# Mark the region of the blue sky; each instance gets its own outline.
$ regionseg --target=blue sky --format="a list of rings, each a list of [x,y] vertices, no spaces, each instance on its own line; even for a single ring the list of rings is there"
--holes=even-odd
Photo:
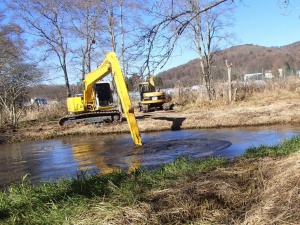
[[[235,20],[233,26],[229,30],[235,34],[236,38],[233,45],[251,44],[269,47],[272,46],[281,46],[291,44],[300,40],[300,0],[289,0],[291,5],[287,9],[279,6],[278,1],[282,2],[285,0],[242,0],[241,4],[239,0],[235,1],[238,5],[233,15]],[[159,72],[167,70],[174,67],[179,66],[188,62],[191,60],[198,58],[196,53],[183,46],[182,52],[176,54],[177,56],[170,59],[168,63],[161,69],[155,71],[154,75],[158,74]],[[0,8],[2,8],[1,4]]]
[[[235,18],[236,18],[235,25],[233,29],[238,39],[240,44],[254,44],[268,47],[273,46],[281,46],[290,44],[295,42],[300,41],[300,2],[291,0],[291,6],[287,8],[280,7],[277,0],[246,0],[236,9]]]
[[[244,2],[239,4],[233,15],[235,19],[233,27],[230,30],[235,34],[236,38],[233,45],[253,44],[267,47],[288,45],[295,42],[300,41],[300,1],[296,0],[290,0],[291,6],[286,9],[282,7],[278,4],[278,0],[242,0]],[[157,73],[186,63],[198,57],[193,51],[185,51],[182,55],[175,57],[168,62],[160,71],[156,71]]]

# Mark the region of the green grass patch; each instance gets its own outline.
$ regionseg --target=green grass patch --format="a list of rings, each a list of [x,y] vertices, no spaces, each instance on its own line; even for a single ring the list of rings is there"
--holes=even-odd
[[[172,186],[176,182],[182,182],[188,173],[193,174],[199,173],[217,168],[225,165],[229,161],[221,158],[214,158],[195,160],[191,160],[187,158],[179,158],[173,162],[154,170],[139,169],[129,174],[121,171],[110,174],[102,175],[91,175],[84,173],[80,174],[74,179],[57,181],[57,183],[43,182],[38,185],[34,185],[28,182],[24,179],[22,183],[12,185],[5,191],[0,192],[0,224],[57,224],[72,223],[72,218],[76,218],[77,213],[87,211],[92,201],[101,199],[101,201],[109,203],[116,206],[130,206],[136,201],[142,201],[149,191]]]
[[[62,180],[55,183],[45,182],[38,185],[34,185],[25,180],[20,184],[11,185],[6,191],[0,193],[0,224],[61,224],[68,221],[70,217],[85,208],[89,199],[91,199],[95,196],[109,196],[111,192],[109,188],[109,182],[112,182],[118,185],[129,175],[125,173],[121,172],[108,175],[94,176],[86,174],[80,174],[76,179],[66,180]]]
[[[282,142],[275,145],[270,146],[262,145],[258,147],[254,147],[248,148],[242,156],[246,158],[250,158],[265,157],[267,156],[272,157],[279,157],[289,155],[300,150],[300,136],[294,136],[293,138],[289,139],[284,139]]]

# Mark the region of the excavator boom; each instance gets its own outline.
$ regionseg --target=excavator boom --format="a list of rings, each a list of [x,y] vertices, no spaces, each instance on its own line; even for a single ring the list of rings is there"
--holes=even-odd
[[[117,120],[121,118],[121,113],[117,110],[113,110],[114,106],[108,104],[106,100],[102,105],[98,103],[101,101],[95,88],[96,83],[101,80],[108,75],[111,74],[115,83],[118,95],[120,99],[122,107],[128,123],[133,140],[136,145],[142,145],[142,141],[136,119],[134,113],[134,109],[131,103],[130,99],[125,82],[124,76],[123,76],[118,59],[114,51],[107,54],[105,59],[98,68],[86,75],[86,76],[83,82],[84,84],[84,89],[83,96],[71,97],[67,99],[68,111],[74,114],[73,116],[69,116],[62,118],[59,122],[60,125],[71,124],[75,124],[81,122],[93,123],[106,122],[111,122]]]
[[[106,58],[104,62],[100,65],[100,68],[107,68],[108,72],[105,72],[106,75],[110,73],[111,72],[115,82],[119,98],[120,98],[122,106],[124,112],[130,129],[131,135],[136,145],[142,145],[142,142],[134,113],[134,108],[132,104],[131,103],[130,99],[124,78],[117,57],[115,53],[111,52],[112,53],[108,53]]]

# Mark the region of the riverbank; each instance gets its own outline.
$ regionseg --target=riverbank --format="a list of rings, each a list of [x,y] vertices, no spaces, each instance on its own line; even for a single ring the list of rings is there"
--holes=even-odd
[[[296,92],[288,92],[284,90],[280,92],[271,92],[255,93],[249,98],[245,100],[231,103],[207,102],[203,102],[191,104],[184,106],[176,106],[174,111],[158,111],[146,113],[139,112],[136,108],[135,112],[140,132],[148,132],[168,130],[189,129],[217,128],[226,127],[252,126],[278,124],[300,124],[300,94]],[[2,129],[0,133],[0,143],[6,143],[30,140],[49,139],[69,135],[95,135],[108,134],[129,133],[129,129],[127,123],[124,118],[124,121],[110,124],[90,125],[83,124],[60,127],[57,120],[47,121],[36,120],[32,121],[25,121],[21,123],[18,129]]]
[[[0,224],[144,224],[292,224],[300,224],[300,196],[299,174],[300,164],[300,141],[297,137],[290,140],[286,140],[277,146],[264,146],[247,150],[244,156],[236,158],[232,161],[222,158],[213,158],[191,161],[185,158],[181,158],[154,171],[141,169],[129,174],[121,171],[111,174],[90,176],[86,174],[79,174],[76,179],[58,181],[57,183],[42,183],[35,185],[28,183],[25,177],[21,184],[12,185],[0,193]],[[278,94],[258,93],[244,101],[227,104],[220,104],[216,102],[202,102],[194,105],[176,106],[175,110],[167,112],[136,113],[139,127],[142,132],[183,129],[193,129],[274,124],[300,124],[299,94],[287,92]],[[97,126],[83,124],[64,127],[60,127],[56,121],[42,122],[37,121],[24,122],[18,129],[7,129],[1,135],[8,138],[4,142],[45,139],[68,135],[98,135],[110,133],[120,133],[129,132],[126,121],[112,124],[104,124]]]
[[[186,158],[180,158],[174,162],[152,171],[140,169],[132,173],[116,172],[111,174],[90,176],[86,174],[78,175],[77,179],[63,180],[56,183],[42,183],[38,185],[32,185],[24,179],[21,185],[11,185],[6,191],[0,192],[0,224],[83,224],[87,225],[98,224],[205,224],[300,224],[299,172],[300,166],[300,138],[296,137],[277,145],[269,147],[264,146],[250,149],[242,156],[231,161],[221,158],[212,158],[195,160],[191,161]]]

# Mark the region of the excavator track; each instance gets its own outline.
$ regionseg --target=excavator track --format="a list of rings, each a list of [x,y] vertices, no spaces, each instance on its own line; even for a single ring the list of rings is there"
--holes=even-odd
[[[122,117],[122,114],[117,110],[107,110],[103,111],[89,112],[87,113],[77,114],[69,116],[64,117],[59,120],[59,125],[61,126],[66,125],[70,125],[82,123],[96,124],[101,123],[109,123],[117,121],[121,121]]]

